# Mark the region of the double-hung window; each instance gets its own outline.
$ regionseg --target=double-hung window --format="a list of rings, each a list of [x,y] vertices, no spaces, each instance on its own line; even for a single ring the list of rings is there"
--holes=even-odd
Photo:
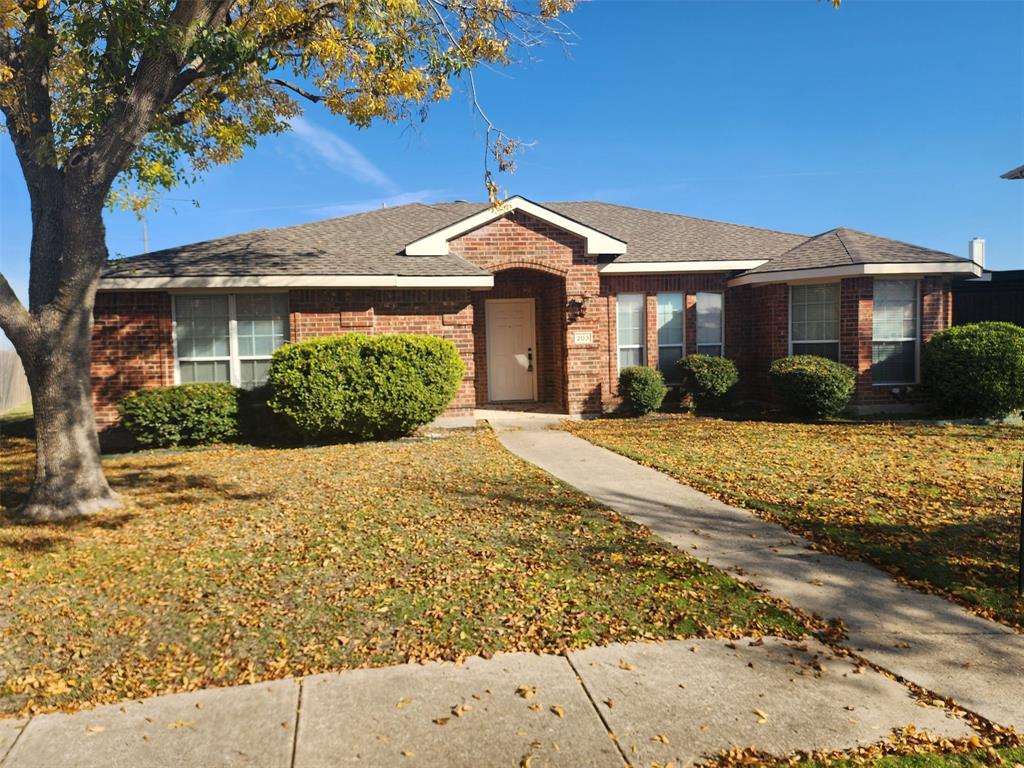
[[[618,294],[617,301],[618,361],[620,370],[629,366],[644,365],[645,307],[645,296],[641,294]]]
[[[696,297],[697,327],[697,346],[696,353],[705,355],[723,356],[723,294],[716,292],[697,292]]]
[[[287,340],[288,318],[287,294],[203,294],[174,296],[175,351],[179,383],[212,382],[228,382],[244,388],[252,388],[266,383],[271,354]]]
[[[791,355],[815,355],[839,362],[840,315],[839,311],[840,293],[839,283],[824,283],[826,284],[794,285],[790,287],[790,337]]]
[[[667,383],[680,383],[681,379],[677,363],[684,355],[684,298],[682,293],[657,293],[657,302],[658,367]]]
[[[913,280],[876,280],[874,282],[873,295],[872,375],[874,384],[911,384],[917,381],[917,352],[919,331],[918,314],[918,283]]]

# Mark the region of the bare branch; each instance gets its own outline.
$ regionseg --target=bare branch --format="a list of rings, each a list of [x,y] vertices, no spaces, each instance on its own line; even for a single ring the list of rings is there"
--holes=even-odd
[[[313,93],[296,85],[278,78],[267,78],[266,82],[272,84],[288,89],[314,103],[318,103],[324,100],[325,96]]]

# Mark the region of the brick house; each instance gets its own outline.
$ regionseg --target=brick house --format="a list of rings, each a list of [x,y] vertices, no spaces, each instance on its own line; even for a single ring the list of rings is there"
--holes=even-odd
[[[484,405],[534,403],[572,414],[599,412],[615,404],[618,369],[635,364],[659,367],[673,383],[677,358],[695,352],[727,356],[737,362],[747,397],[768,399],[767,368],[774,359],[794,353],[816,353],[851,365],[858,373],[855,406],[877,409],[914,402],[921,344],[952,321],[951,280],[979,274],[980,267],[957,256],[842,228],[811,237],[597,202],[537,204],[515,196],[497,208],[475,203],[413,204],[275,230],[262,230],[113,261],[101,279],[94,312],[93,375],[97,419],[101,428],[117,421],[116,403],[131,389],[196,381],[228,381],[247,388],[264,382],[272,350],[288,341],[353,331],[425,333],[452,339],[466,365],[466,377],[448,415],[465,416]]]

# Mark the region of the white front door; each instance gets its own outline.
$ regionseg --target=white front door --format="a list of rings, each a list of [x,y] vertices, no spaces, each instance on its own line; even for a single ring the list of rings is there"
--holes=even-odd
[[[536,400],[536,374],[534,308],[534,299],[496,299],[486,301],[485,309],[486,323],[487,369],[489,397],[491,402]]]

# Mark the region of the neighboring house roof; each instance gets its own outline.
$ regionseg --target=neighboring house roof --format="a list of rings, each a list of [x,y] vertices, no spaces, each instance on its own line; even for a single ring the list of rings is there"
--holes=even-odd
[[[516,208],[586,237],[589,249],[612,257],[600,268],[603,273],[639,274],[668,272],[728,270],[741,273],[735,282],[767,282],[801,270],[845,269],[851,274],[867,274],[862,265],[918,265],[918,271],[937,268],[954,272],[974,271],[973,263],[953,255],[844,228],[831,230],[814,237],[599,202],[560,202],[537,204],[518,197],[507,200],[500,212],[483,203],[457,202],[428,205],[417,203],[284,228],[259,230],[112,261],[103,275],[101,287],[211,287],[331,285],[373,287],[490,287],[493,275],[447,250],[447,240]]]
[[[1024,165],[1022,165],[1005,173],[1001,175],[1001,178],[1007,179],[1014,180],[1024,179]]]

